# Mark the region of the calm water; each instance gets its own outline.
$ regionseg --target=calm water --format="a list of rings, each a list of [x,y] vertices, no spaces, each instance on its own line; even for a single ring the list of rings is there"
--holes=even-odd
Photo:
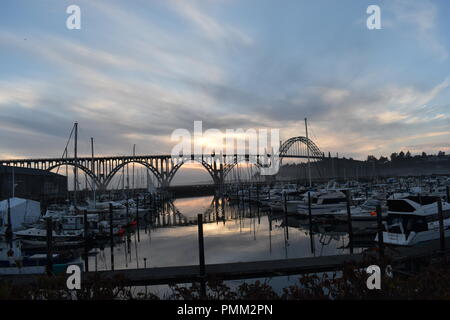
[[[293,218],[289,218],[287,232],[284,223],[284,215],[274,216],[256,206],[232,204],[209,196],[203,197],[177,199],[173,201],[173,205],[168,205],[155,222],[157,224],[150,230],[141,225],[140,234],[140,241],[137,241],[137,232],[131,233],[128,251],[125,242],[116,245],[114,252],[115,260],[115,269],[154,267],[189,265],[198,264],[198,240],[196,220],[198,212],[204,214],[204,235],[206,264],[294,258],[341,254],[349,253],[349,249],[343,248],[347,245],[348,237],[345,231],[334,231],[315,233],[311,239],[307,222]],[[90,256],[89,265],[90,270],[111,270],[110,259],[110,248],[92,250],[99,253],[95,256]],[[280,277],[274,287],[288,284],[297,277]],[[359,252],[361,248],[354,251]]]

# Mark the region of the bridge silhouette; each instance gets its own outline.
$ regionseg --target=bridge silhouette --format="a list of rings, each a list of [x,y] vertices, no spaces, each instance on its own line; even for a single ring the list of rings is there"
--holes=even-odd
[[[275,155],[279,157],[281,163],[284,158],[298,158],[323,159],[324,155],[313,141],[305,137],[300,136],[288,139],[281,144],[278,153],[263,155],[239,154],[217,154],[191,155],[185,156],[181,154],[177,158],[170,155],[146,155],[124,156],[83,157],[71,158],[66,157],[56,158],[18,159],[0,160],[0,165],[7,166],[13,166],[45,170],[50,171],[63,166],[70,166],[75,167],[84,172],[95,184],[97,190],[106,190],[115,175],[123,168],[129,164],[139,164],[147,168],[155,176],[160,188],[167,188],[182,165],[189,162],[198,162],[206,169],[212,178],[215,185],[219,186],[223,184],[228,173],[239,163],[249,163],[252,159],[256,159],[256,167],[262,168],[266,166],[270,163],[270,159]]]

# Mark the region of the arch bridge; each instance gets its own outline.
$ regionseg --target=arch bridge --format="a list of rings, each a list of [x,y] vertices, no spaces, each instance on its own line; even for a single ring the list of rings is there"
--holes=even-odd
[[[98,190],[106,190],[115,175],[128,165],[133,163],[145,166],[156,178],[160,188],[167,188],[182,165],[189,162],[196,162],[201,164],[208,172],[217,186],[222,185],[227,174],[239,163],[252,163],[261,168],[270,166],[275,156],[279,156],[280,162],[285,158],[300,158],[323,159],[324,155],[313,141],[304,137],[299,136],[291,138],[281,143],[279,151],[274,155],[269,154],[265,155],[235,154],[230,155],[222,154],[214,154],[194,155],[174,157],[170,155],[149,155],[98,157],[58,158],[22,159],[0,160],[0,165],[7,166],[13,166],[45,170],[49,171],[61,167],[67,166],[76,167],[87,175],[95,185]]]

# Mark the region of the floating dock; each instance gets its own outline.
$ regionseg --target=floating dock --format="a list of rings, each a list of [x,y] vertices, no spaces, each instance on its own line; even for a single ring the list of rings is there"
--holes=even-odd
[[[215,280],[233,280],[259,278],[267,278],[281,276],[339,271],[347,264],[362,266],[378,255],[376,251],[364,253],[301,258],[245,262],[214,264],[205,264],[205,277],[200,276],[200,267],[196,265],[134,269],[127,269],[92,272],[83,272],[82,277],[82,283],[87,283],[99,278],[106,280],[120,279],[122,284],[128,286],[136,286],[187,283]],[[449,256],[450,250],[448,249],[444,252],[440,251],[440,244],[438,240],[413,247],[385,247],[385,254],[394,266],[403,262],[420,259],[428,259],[441,256]],[[47,276],[27,275],[14,275],[12,276],[0,276],[1,281],[7,280],[15,284],[36,284],[38,279]],[[450,248],[450,237],[446,241],[446,248]]]

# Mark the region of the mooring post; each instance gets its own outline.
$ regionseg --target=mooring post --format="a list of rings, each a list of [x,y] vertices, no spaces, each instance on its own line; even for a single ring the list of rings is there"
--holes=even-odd
[[[126,251],[128,252],[132,251],[131,250],[129,246],[129,240],[128,242],[129,234],[129,199],[127,195],[126,204],[126,216],[125,233],[125,239],[126,239],[125,243]]]
[[[308,193],[308,209],[309,225],[310,237],[311,251],[314,255],[315,249],[313,234],[312,215],[311,204],[311,195],[309,190]]]
[[[284,193],[284,203],[285,223],[286,239],[289,240],[288,222],[287,203],[287,195],[288,194]]]
[[[111,270],[114,270],[114,241],[113,222],[113,207],[111,203],[109,205],[109,211],[110,237],[110,254],[111,266]]]
[[[205,263],[204,246],[203,225],[203,216],[202,214],[198,214],[197,220],[198,226],[198,236],[199,258],[200,274],[201,282],[200,280],[201,290],[201,298],[204,299],[206,298],[206,290],[205,275],[206,277],[205,268]]]
[[[350,205],[351,199],[351,192],[352,191],[348,190],[346,192],[346,197],[347,217],[348,230],[349,238],[349,243],[350,253],[353,254],[353,232],[352,228],[351,209]]]
[[[47,252],[47,273],[50,277],[53,273],[53,261],[52,246],[52,242],[53,224],[52,217],[50,217],[46,219],[46,232]]]
[[[83,217],[84,223],[84,259],[85,271],[89,273],[88,251],[89,253],[88,242],[88,227],[87,210],[84,210],[84,219]]]
[[[259,194],[259,185],[257,185],[257,193],[256,195],[257,199],[256,197],[257,205],[257,209],[258,219],[260,214],[260,209]]]
[[[439,228],[440,232],[440,248],[442,252],[445,251],[446,244],[445,243],[445,235],[444,222],[444,218],[442,204],[442,200],[439,198],[437,203],[438,207]]]
[[[311,195],[309,190],[308,193],[308,212],[309,222],[311,226],[312,224],[312,216],[311,199]]]
[[[381,206],[379,205],[377,205],[376,209],[377,219],[377,223],[378,241],[379,255],[380,259],[383,259],[384,257],[384,250],[383,231],[384,227],[382,223],[382,213]]]
[[[139,228],[140,230],[139,215],[139,199],[137,196],[136,201],[136,221],[137,233],[137,237],[139,243],[140,241],[140,233]]]

